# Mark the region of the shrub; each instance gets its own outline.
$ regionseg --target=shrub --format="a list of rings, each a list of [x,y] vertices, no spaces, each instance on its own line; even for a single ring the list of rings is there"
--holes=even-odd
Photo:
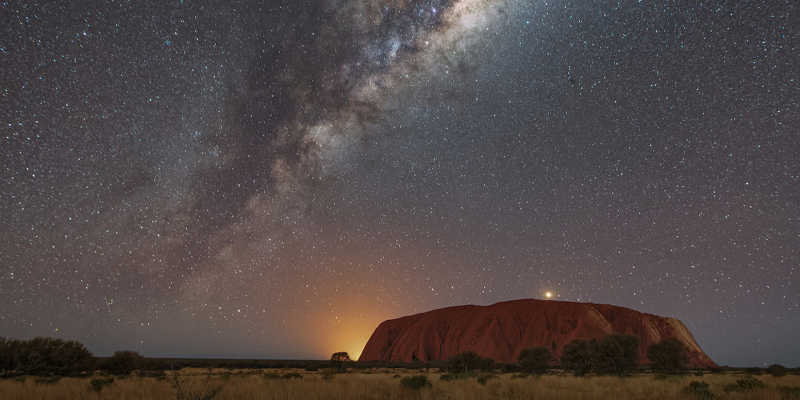
[[[426,375],[413,375],[415,376],[405,377],[400,380],[400,387],[406,388],[414,390],[418,390],[422,388],[429,388],[433,385],[430,383]]]
[[[545,373],[550,366],[550,364],[553,359],[552,354],[548,348],[543,346],[535,346],[535,347],[523,349],[518,356],[518,364],[521,369],[526,372],[540,375]]]
[[[498,376],[494,374],[485,374],[478,377],[477,381],[480,385],[485,386],[485,385],[489,380],[498,378]]]
[[[575,339],[564,346],[560,359],[560,363],[562,367],[573,372],[574,375],[579,376],[583,376],[588,373],[591,367],[591,352],[590,343],[582,339]]]
[[[752,376],[748,376],[744,378],[737,380],[736,383],[727,385],[723,388],[727,392],[733,391],[738,392],[746,392],[751,391],[762,388],[765,386],[763,382],[756,378]]]
[[[102,378],[95,378],[90,381],[90,385],[89,390],[93,390],[98,393],[104,388],[114,383],[115,380],[113,376]]]
[[[8,339],[4,337],[0,337],[0,376],[10,376],[17,367],[16,356],[20,343],[20,341],[13,339]]]
[[[686,365],[689,360],[684,344],[677,338],[671,337],[650,345],[647,348],[647,356],[650,361],[652,369],[654,373],[663,373],[673,375],[678,373],[686,369]]]
[[[332,355],[330,361],[330,367],[337,371],[337,372],[344,373],[347,371],[347,367],[351,360],[347,352],[337,352]]]
[[[704,381],[700,382],[696,381],[691,381],[689,385],[683,388],[682,392],[686,395],[690,397],[701,399],[713,399],[714,395],[710,389],[710,385]]]
[[[145,357],[134,351],[126,350],[121,351],[117,351],[110,357],[102,362],[100,368],[101,369],[113,375],[129,375],[135,371],[143,368],[145,364]]]
[[[591,366],[597,373],[614,375],[622,377],[626,375],[638,366],[640,357],[638,351],[638,337],[631,334],[610,334],[598,339],[593,339],[590,343],[592,357]]]
[[[330,381],[334,379],[337,372],[333,369],[325,369],[322,373],[322,379],[326,381]]]
[[[222,384],[216,385],[211,383],[213,376],[213,367],[209,366],[201,382],[197,383],[192,382],[193,379],[186,377],[182,377],[180,373],[174,370],[171,377],[171,387],[176,390],[176,400],[197,400],[195,399],[209,400],[213,398],[221,392],[226,383],[224,380]]]
[[[466,375],[473,374],[477,371],[490,371],[494,369],[495,363],[493,359],[481,357],[475,351],[466,351],[449,358],[445,363],[443,368],[446,372]]]
[[[18,373],[37,376],[77,376],[84,372],[91,372],[94,368],[94,355],[79,342],[60,339],[38,337],[25,341],[21,341],[14,344],[13,353],[15,361],[15,368]]]
[[[287,372],[282,375],[282,378],[285,379],[298,378],[302,379],[303,377],[300,373],[294,372]]]
[[[774,377],[782,377],[788,374],[788,368],[778,364],[772,364],[767,368],[766,372]]]

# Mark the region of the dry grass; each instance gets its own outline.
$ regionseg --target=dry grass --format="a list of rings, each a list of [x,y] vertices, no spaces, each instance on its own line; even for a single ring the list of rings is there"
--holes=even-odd
[[[671,377],[659,380],[648,374],[622,379],[610,377],[579,378],[566,375],[551,375],[535,378],[512,379],[508,373],[481,385],[474,378],[469,380],[440,381],[437,373],[426,374],[433,383],[432,388],[416,391],[401,388],[396,373],[408,376],[412,373],[401,371],[339,374],[332,380],[323,380],[320,373],[297,370],[280,370],[279,376],[289,372],[301,373],[303,378],[265,378],[262,372],[275,373],[275,370],[259,371],[232,371],[214,370],[219,375],[212,378],[213,384],[225,383],[224,389],[213,399],[225,400],[258,399],[320,399],[364,400],[369,399],[412,399],[416,400],[439,399],[479,400],[490,399],[549,399],[578,400],[693,399],[681,392],[693,380],[709,382],[715,399],[735,400],[744,399],[767,400],[799,399],[795,394],[783,393],[779,387],[800,387],[800,377],[792,375],[781,378],[766,376],[756,377],[766,384],[765,388],[747,392],[724,392],[723,387],[745,377],[739,374],[719,374],[700,377],[692,376]],[[167,379],[137,378],[118,379],[99,393],[89,389],[89,378],[64,378],[52,384],[36,384],[34,377],[22,383],[15,379],[0,380],[0,391],[3,399],[14,400],[132,399],[164,400],[176,398],[176,391],[171,386],[169,372]],[[205,370],[181,370],[181,375],[190,385],[203,382]]]

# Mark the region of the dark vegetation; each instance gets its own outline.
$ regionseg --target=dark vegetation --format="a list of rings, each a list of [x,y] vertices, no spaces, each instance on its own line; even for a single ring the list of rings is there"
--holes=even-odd
[[[475,351],[465,351],[447,359],[441,369],[446,373],[463,376],[470,376],[475,374],[479,371],[493,371],[495,368],[495,361],[491,358],[479,356]]]
[[[348,352],[337,352],[332,355],[330,361],[330,367],[337,372],[342,373],[346,373],[348,365],[352,363],[352,361],[349,356]]]
[[[780,377],[784,376],[788,374],[788,369],[785,367],[781,365],[777,364],[773,364],[768,367],[767,366],[766,372],[774,377]]]
[[[112,375],[129,375],[138,370],[143,370],[147,366],[145,357],[134,351],[125,350],[123,351],[117,351],[110,357],[99,363],[99,369],[103,370]]]
[[[7,339],[0,336],[0,372],[3,376],[26,375],[43,377],[62,376],[77,376],[94,371],[95,357],[84,345],[76,341],[39,337],[28,340]]]
[[[636,370],[639,366],[640,357],[638,351],[638,338],[630,334],[611,334],[588,341],[576,339],[566,345],[562,352],[561,363],[564,368],[572,371],[576,375],[581,376],[591,371],[601,375],[607,375],[624,376]]]
[[[401,369],[413,371],[427,371],[438,369],[443,373],[441,380],[477,378],[485,382],[495,377],[496,372],[520,374],[514,376],[520,378],[542,374],[551,368],[562,368],[580,376],[590,373],[623,376],[645,367],[639,365],[638,340],[634,335],[612,334],[596,340],[574,340],[564,347],[559,365],[553,365],[554,359],[546,347],[536,347],[520,351],[517,363],[495,363],[493,359],[482,357],[472,351],[463,352],[446,360],[406,362],[376,361],[353,361],[346,352],[334,353],[330,360],[192,359],[147,358],[131,350],[116,351],[111,357],[96,357],[80,342],[49,338],[38,338],[23,340],[0,338],[0,377],[14,377],[24,380],[26,375],[36,377],[35,384],[52,384],[63,376],[77,376],[92,375],[96,369],[106,374],[122,377],[134,374],[165,379],[165,370],[179,371],[184,368],[243,369],[303,369],[307,371],[319,371],[331,380],[335,374],[350,370]],[[653,373],[666,374],[685,371],[685,349],[670,339],[647,347]],[[724,371],[739,372],[755,375],[766,373],[779,377],[789,374],[800,374],[800,369],[789,369],[776,363],[766,368],[735,368],[725,367],[709,368],[706,372],[716,373]],[[727,391],[745,391],[749,386],[758,385],[761,381],[744,379],[732,386],[723,388]],[[98,392],[114,382],[113,377],[94,379],[90,388]],[[299,379],[298,374],[280,370],[278,373],[264,373],[265,378]],[[704,391],[701,382],[686,391]]]
[[[647,347],[647,356],[650,361],[653,372],[658,373],[662,373],[670,375],[675,375],[687,369],[687,364],[689,360],[684,344],[676,338],[667,338],[657,343],[652,344]]]
[[[589,341],[581,339],[575,339],[563,347],[560,360],[562,368],[573,372],[574,375],[579,376],[583,376],[590,371],[592,363],[591,362],[592,355]]]
[[[418,390],[424,388],[430,388],[432,385],[427,376],[423,375],[416,375],[402,378],[400,382],[400,386],[406,388],[414,390]]]
[[[554,359],[549,349],[543,346],[535,346],[535,347],[523,349],[518,356],[518,365],[521,370],[529,374],[540,375],[546,373]]]

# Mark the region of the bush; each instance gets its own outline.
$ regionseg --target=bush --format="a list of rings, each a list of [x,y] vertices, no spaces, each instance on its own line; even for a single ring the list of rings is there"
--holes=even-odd
[[[788,369],[785,367],[781,365],[777,364],[772,364],[767,368],[766,372],[774,377],[782,377],[788,374]]]
[[[347,371],[347,367],[351,360],[347,352],[337,352],[332,355],[330,361],[330,367],[333,368],[337,372],[344,373]]]
[[[322,372],[322,379],[326,381],[330,381],[334,379],[337,372],[333,369],[327,369]]]
[[[657,343],[652,344],[647,347],[647,356],[650,361],[652,369],[654,373],[663,373],[673,375],[678,373],[686,369],[686,365],[689,361],[684,344],[678,339],[673,337],[667,338]]]
[[[619,376],[625,376],[639,365],[638,341],[638,337],[631,334],[610,334],[598,339],[592,339],[590,343],[592,358],[591,364],[593,369],[600,374],[607,374]]]
[[[135,371],[143,368],[145,364],[145,357],[134,351],[126,350],[121,351],[117,351],[110,357],[102,362],[100,366],[100,369],[114,375],[129,375]]]
[[[466,351],[449,358],[444,364],[443,368],[446,372],[466,375],[473,374],[477,371],[490,371],[494,370],[495,363],[493,359],[481,357],[475,351]]]
[[[690,397],[701,399],[713,399],[714,395],[710,389],[710,385],[704,381],[700,382],[696,381],[692,381],[688,386],[684,387],[682,392],[686,395]]]
[[[727,385],[723,388],[727,392],[735,391],[733,392],[746,392],[751,391],[762,388],[765,386],[763,382],[756,378],[752,376],[748,376],[744,378],[736,381],[736,383]]]
[[[433,387],[431,383],[425,375],[414,375],[416,376],[405,377],[400,380],[400,387],[406,388],[414,390],[418,390],[422,388],[428,388]]]
[[[584,376],[591,368],[591,352],[590,343],[582,339],[575,339],[564,346],[560,359],[560,363],[563,368],[572,371],[575,376]]]
[[[302,379],[303,377],[300,373],[294,372],[287,372],[282,375],[282,378],[285,379],[298,378]]]
[[[4,337],[0,337],[0,376],[10,376],[17,367],[16,356],[20,345],[20,341],[13,339],[8,339]]]
[[[550,366],[553,356],[549,349],[543,346],[535,346],[535,347],[523,349],[518,356],[518,365],[524,372],[541,375],[545,373]]]
[[[89,389],[99,393],[102,389],[114,383],[114,377],[106,377],[104,378],[95,378],[90,381],[90,385]]]
[[[13,368],[18,373],[37,376],[76,376],[82,373],[93,371],[95,359],[93,354],[79,342],[60,339],[38,337],[27,341],[20,341],[12,344],[8,350],[13,352]]]
[[[494,374],[485,374],[478,377],[477,381],[480,385],[485,386],[485,385],[489,380],[498,378],[498,376]]]

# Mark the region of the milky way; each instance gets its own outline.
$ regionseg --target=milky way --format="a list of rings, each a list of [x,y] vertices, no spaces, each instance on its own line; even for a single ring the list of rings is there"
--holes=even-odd
[[[797,58],[800,34],[788,21],[799,11],[790,1],[759,4],[636,2],[613,4],[577,2],[525,2],[492,0],[276,1],[90,2],[80,6],[3,4],[2,69],[3,93],[0,112],[4,157],[0,250],[0,335],[10,337],[54,336],[80,340],[99,355],[130,348],[152,356],[207,356],[261,358],[326,358],[334,351],[358,352],[381,320],[447,306],[537,298],[613,304],[683,320],[708,355],[721,365],[795,364],[800,350],[793,338],[800,325],[797,279],[800,215]]]

